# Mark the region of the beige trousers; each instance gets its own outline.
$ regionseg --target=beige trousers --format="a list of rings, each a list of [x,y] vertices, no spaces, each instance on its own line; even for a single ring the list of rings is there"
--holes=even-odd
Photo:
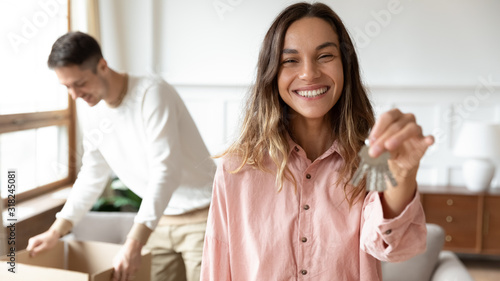
[[[152,252],[152,281],[200,281],[200,275],[203,246],[206,226],[206,222],[198,223],[178,225],[158,225],[149,238],[145,248]]]

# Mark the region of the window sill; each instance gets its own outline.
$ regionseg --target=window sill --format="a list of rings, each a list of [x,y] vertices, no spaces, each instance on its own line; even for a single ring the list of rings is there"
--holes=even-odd
[[[21,202],[15,205],[15,210],[17,218],[17,222],[21,222],[39,215],[54,208],[61,207],[65,203],[71,189],[71,186],[67,186],[59,188],[53,191],[48,192],[44,194]],[[7,222],[8,215],[6,206],[4,206],[3,213],[3,225],[5,226]]]

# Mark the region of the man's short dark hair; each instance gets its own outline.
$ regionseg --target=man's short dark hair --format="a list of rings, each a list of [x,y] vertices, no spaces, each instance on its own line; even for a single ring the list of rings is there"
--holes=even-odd
[[[101,49],[97,41],[89,35],[82,32],[69,32],[57,39],[53,45],[47,64],[50,69],[74,65],[80,66],[81,68],[90,69],[95,73],[97,68],[97,64],[102,57]]]

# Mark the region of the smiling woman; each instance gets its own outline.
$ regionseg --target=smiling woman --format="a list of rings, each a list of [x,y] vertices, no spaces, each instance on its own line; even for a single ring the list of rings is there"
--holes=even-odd
[[[249,93],[239,138],[223,153],[216,172],[203,253],[201,280],[297,280],[305,278],[312,280],[381,280],[380,260],[395,262],[410,258],[425,249],[425,219],[416,188],[416,170],[425,150],[434,142],[432,136],[424,137],[413,115],[394,110],[386,112],[375,123],[371,104],[361,82],[357,57],[352,42],[342,21],[330,7],[321,3],[308,4],[304,2],[290,5],[277,16],[265,36],[260,52],[255,83]],[[366,191],[364,182],[358,186],[352,186],[349,182],[359,164],[357,154],[366,137],[370,138],[371,156],[376,157],[386,150],[394,157],[387,162],[398,183],[398,188],[389,188],[382,192]]]
[[[4,179],[8,169],[17,169],[21,183],[18,187],[16,198],[20,201],[71,183],[74,177],[74,166],[71,152],[74,152],[74,113],[73,104],[68,97],[65,88],[60,86],[55,75],[47,67],[47,58],[53,41],[68,30],[68,1],[40,1],[30,0],[28,1],[1,1],[0,6],[0,32],[7,35],[2,37],[0,47],[0,75],[3,79],[0,94],[0,179],[0,191],[2,199],[7,197],[7,184]]]

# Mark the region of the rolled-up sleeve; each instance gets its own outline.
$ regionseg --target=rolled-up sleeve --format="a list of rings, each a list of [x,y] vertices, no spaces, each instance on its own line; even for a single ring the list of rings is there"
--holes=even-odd
[[[424,251],[426,247],[426,229],[424,212],[420,201],[420,197],[418,192],[400,215],[391,219],[384,219],[382,205],[379,193],[371,191],[365,199],[361,223],[361,249],[381,261],[398,262],[406,260]]]

